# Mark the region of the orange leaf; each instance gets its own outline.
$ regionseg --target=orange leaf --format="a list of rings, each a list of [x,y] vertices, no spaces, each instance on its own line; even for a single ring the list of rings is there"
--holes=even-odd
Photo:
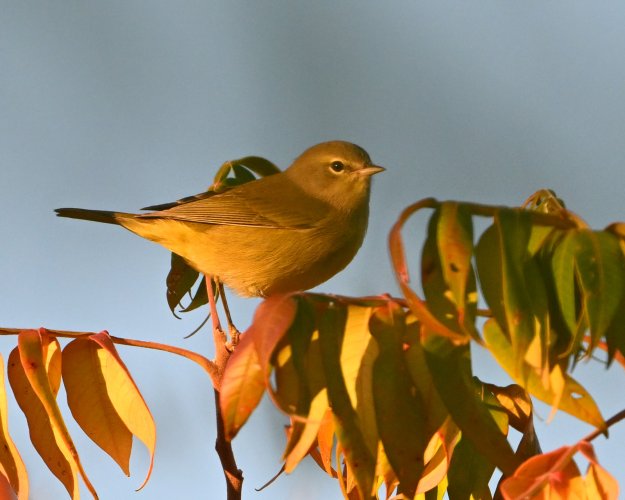
[[[526,461],[515,471],[514,475],[504,480],[501,486],[501,490],[505,499],[532,498],[566,498],[585,497],[583,490],[584,486],[578,467],[572,459],[577,450],[577,446],[565,446],[548,453],[532,457]]]
[[[320,455],[325,470],[331,477],[336,477],[336,472],[332,466],[332,451],[334,440],[334,422],[332,413],[330,409],[327,409],[319,428],[317,438]]]
[[[6,480],[6,487],[18,493],[18,500],[27,500],[29,487],[26,469],[18,451],[8,432],[8,424],[7,420],[8,414],[7,402],[4,377],[4,362],[0,355],[0,460],[1,474]],[[0,498],[4,498],[2,489],[0,489]]]
[[[246,336],[250,337],[253,341],[258,354],[258,358],[267,382],[270,371],[270,362],[272,354],[277,344],[287,331],[293,322],[297,309],[297,305],[292,295],[277,295],[264,300],[258,307],[254,315],[253,323],[247,331]]]
[[[619,489],[618,483],[607,471],[600,466],[594,452],[592,445],[586,441],[580,441],[577,445],[580,451],[589,461],[589,465],[585,481],[588,498],[606,500],[617,500]]]
[[[219,395],[220,403],[220,409],[224,423],[226,439],[232,440],[249,417],[260,401],[265,389],[264,378],[258,355],[253,338],[248,331],[242,335],[236,348],[228,360],[222,379]]]
[[[10,382],[17,401],[27,419],[30,433],[31,441],[50,470],[64,485],[73,498],[79,498],[79,490],[77,474],[80,473],[89,491],[97,498],[97,494],[88,479],[81,465],[78,454],[64,422],[55,398],[60,382],[60,348],[57,340],[49,337],[44,329],[39,331],[29,330],[20,332],[18,339],[18,347],[10,353],[8,373]]]

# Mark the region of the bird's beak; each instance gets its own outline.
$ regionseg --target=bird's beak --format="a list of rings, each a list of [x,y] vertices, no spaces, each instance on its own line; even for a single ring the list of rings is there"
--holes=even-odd
[[[384,167],[373,165],[366,167],[359,170],[357,170],[358,175],[366,177],[368,177],[386,170]]]

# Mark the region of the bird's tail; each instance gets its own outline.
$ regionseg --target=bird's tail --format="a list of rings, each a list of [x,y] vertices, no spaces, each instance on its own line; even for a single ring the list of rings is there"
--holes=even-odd
[[[109,211],[74,208],[60,208],[55,210],[57,216],[78,219],[93,221],[112,224],[121,224],[120,219],[132,218],[132,214]]]

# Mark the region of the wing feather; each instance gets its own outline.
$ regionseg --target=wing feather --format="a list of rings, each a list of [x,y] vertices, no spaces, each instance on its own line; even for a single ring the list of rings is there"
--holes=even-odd
[[[196,223],[241,226],[303,229],[313,227],[328,214],[328,206],[322,201],[311,197],[284,175],[278,174],[241,185],[224,192],[205,197],[198,195],[175,205],[167,204],[158,206],[169,207],[165,209],[139,215],[140,218],[164,218]]]

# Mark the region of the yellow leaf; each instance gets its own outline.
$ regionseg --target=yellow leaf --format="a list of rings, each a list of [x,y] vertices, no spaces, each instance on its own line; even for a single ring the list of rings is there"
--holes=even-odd
[[[139,489],[143,488],[149,479],[153,466],[156,441],[156,430],[153,418],[147,405],[124,363],[119,356],[107,332],[102,332],[91,336],[88,340],[97,345],[96,351],[91,347],[92,352],[96,353],[99,368],[106,385],[107,394],[113,407],[118,415],[131,433],[144,443],[150,454],[150,465],[145,478]]]
[[[327,392],[324,388],[314,397],[311,403],[310,410],[305,422],[303,430],[297,442],[292,448],[286,457],[285,464],[285,471],[288,473],[292,472],[300,461],[307,455],[309,450],[314,443],[321,424],[328,407]]]
[[[56,402],[55,395],[60,383],[60,348],[57,339],[51,339],[45,331],[25,330],[18,335],[18,347],[10,354],[8,373],[10,382],[17,401],[27,419],[30,433],[31,441],[52,473],[62,482],[71,496],[76,499],[80,497],[77,476],[79,472],[91,494],[97,498],[95,490],[88,479],[82,467],[79,457]]]
[[[132,444],[132,434],[122,420],[114,407],[109,394],[109,390],[116,390],[108,387],[107,381],[103,372],[103,365],[109,361],[111,356],[94,342],[87,339],[76,339],[65,347],[62,354],[63,365],[62,369],[64,383],[67,394],[68,405],[76,421],[87,435],[117,463],[125,474],[129,476],[129,463]]]
[[[349,306],[348,309],[340,357],[340,361],[346,387],[353,407],[358,417],[365,441],[373,457],[377,454],[378,442],[377,427],[372,392],[373,364],[378,355],[378,349],[377,344],[369,332],[369,319],[371,315],[372,309],[367,307]]]
[[[18,500],[28,500],[29,487],[26,469],[24,464],[18,451],[8,432],[8,412],[4,376],[4,362],[0,355],[0,466],[2,469],[2,474],[7,481],[6,485],[18,494]],[[4,498],[2,495],[2,491],[0,488],[0,498]]]

